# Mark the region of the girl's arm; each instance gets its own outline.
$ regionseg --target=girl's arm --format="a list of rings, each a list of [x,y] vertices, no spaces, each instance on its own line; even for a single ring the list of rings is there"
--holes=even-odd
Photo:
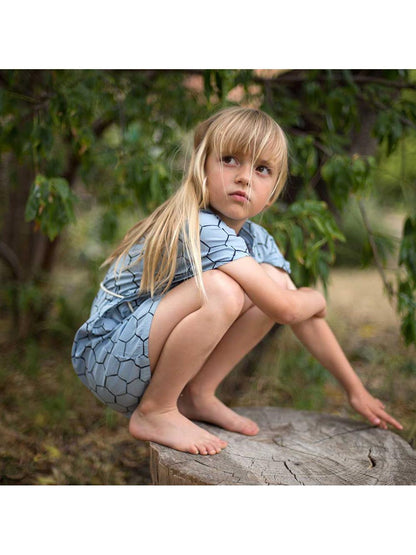
[[[325,315],[326,302],[322,294],[309,288],[302,288],[295,290],[290,290],[279,287],[276,283],[253,258],[247,257],[223,265],[219,269],[230,276],[240,285],[252,302],[273,320],[278,323],[292,325],[303,321],[315,315],[321,317]]]
[[[314,357],[337,379],[344,388],[351,406],[359,413],[369,420],[372,424],[377,425],[386,430],[388,423],[399,429],[403,429],[400,423],[387,413],[383,404],[379,399],[373,397],[367,390],[349,363],[338,342],[326,321],[319,318],[313,318],[292,326],[293,332]]]
[[[270,266],[271,272],[267,264],[261,266],[253,258],[245,258],[226,264],[220,268],[240,284],[252,301],[256,305],[276,322],[290,325],[296,336],[316,359],[339,381],[346,391],[351,406],[373,424],[385,429],[389,423],[399,429],[403,429],[401,425],[384,410],[384,406],[380,400],[375,398],[368,392],[351,366],[329,326],[323,318],[326,312],[326,305],[324,297],[319,293],[308,288],[297,289],[286,273]]]

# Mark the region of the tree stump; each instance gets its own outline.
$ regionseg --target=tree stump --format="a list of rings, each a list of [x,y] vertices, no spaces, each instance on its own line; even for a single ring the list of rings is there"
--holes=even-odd
[[[313,412],[271,407],[256,408],[233,408],[239,413],[252,419],[258,423],[260,430],[257,436],[245,436],[203,423],[198,424],[228,442],[227,447],[217,455],[206,456],[184,453],[150,442],[150,467],[153,484],[164,485],[397,485],[416,485],[416,453],[404,439],[392,432],[373,427],[364,422]]]

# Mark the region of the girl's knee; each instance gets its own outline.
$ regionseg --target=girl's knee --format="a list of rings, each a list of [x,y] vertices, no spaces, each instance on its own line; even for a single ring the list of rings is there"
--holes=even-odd
[[[219,304],[221,311],[236,317],[242,312],[245,301],[245,293],[239,284],[229,276],[220,270],[212,270],[204,273],[204,284],[208,297],[208,302],[217,301],[213,304]]]

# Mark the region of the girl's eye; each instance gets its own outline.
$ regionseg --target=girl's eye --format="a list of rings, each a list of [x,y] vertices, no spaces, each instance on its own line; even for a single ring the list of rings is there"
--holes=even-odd
[[[228,156],[224,156],[220,159],[226,164],[236,164],[237,162],[236,158],[234,156],[230,156],[230,155]]]
[[[271,169],[266,166],[262,165],[256,168],[258,172],[264,175],[270,175],[271,173]]]

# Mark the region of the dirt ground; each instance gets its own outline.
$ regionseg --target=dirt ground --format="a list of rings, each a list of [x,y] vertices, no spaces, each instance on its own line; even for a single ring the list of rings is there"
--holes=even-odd
[[[384,332],[395,334],[400,324],[399,319],[395,311],[383,289],[383,284],[376,270],[338,270],[333,271],[329,289],[328,303],[331,319],[338,322],[340,318],[345,319],[346,325],[350,324],[355,327],[364,326],[373,326],[377,329],[377,333]]]

